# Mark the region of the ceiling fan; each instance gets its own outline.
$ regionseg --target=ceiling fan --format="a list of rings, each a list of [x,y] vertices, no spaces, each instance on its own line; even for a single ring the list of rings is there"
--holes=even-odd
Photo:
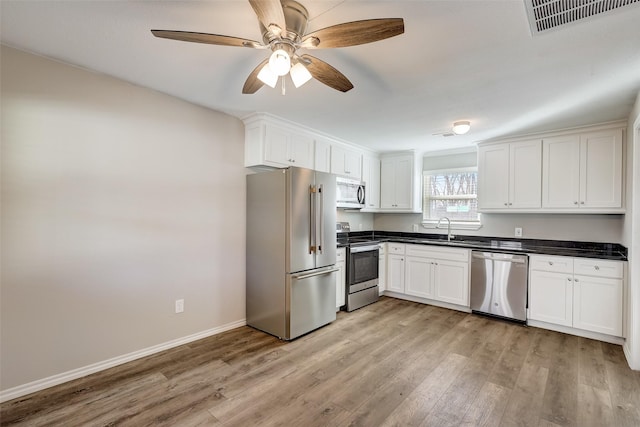
[[[327,63],[311,55],[297,53],[297,49],[313,49],[345,47],[369,43],[404,34],[404,22],[402,18],[373,19],[349,22],[336,25],[305,34],[308,21],[308,12],[301,4],[293,0],[248,0],[258,18],[263,38],[263,44],[257,41],[222,35],[195,32],[164,30],[150,30],[155,37],[209,44],[260,49],[271,49],[272,54],[258,65],[249,75],[242,90],[243,94],[253,94],[265,84],[273,88],[277,83],[279,78],[289,74],[295,86],[299,87],[313,78],[336,90],[346,92],[353,88],[352,83],[339,71]]]

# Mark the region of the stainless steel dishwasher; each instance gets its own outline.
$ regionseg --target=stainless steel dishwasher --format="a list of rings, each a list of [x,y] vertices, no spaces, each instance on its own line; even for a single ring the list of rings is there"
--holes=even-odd
[[[525,322],[527,317],[528,256],[519,254],[472,251],[471,268],[471,300],[470,307],[471,311],[508,319]]]

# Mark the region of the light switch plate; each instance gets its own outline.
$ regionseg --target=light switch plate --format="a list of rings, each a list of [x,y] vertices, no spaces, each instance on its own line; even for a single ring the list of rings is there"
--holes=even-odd
[[[515,237],[522,237],[522,228],[520,227],[516,227],[515,230]]]

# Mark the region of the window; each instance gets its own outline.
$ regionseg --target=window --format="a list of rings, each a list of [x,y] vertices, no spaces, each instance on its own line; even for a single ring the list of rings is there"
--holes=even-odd
[[[480,216],[477,210],[477,173],[474,167],[473,169],[442,171],[423,171],[423,224],[436,223],[441,217],[448,217],[456,228],[480,228]]]

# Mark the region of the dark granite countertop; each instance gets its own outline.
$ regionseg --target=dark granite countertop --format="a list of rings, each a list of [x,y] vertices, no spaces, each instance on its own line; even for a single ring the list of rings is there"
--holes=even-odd
[[[385,232],[369,231],[367,232],[358,232],[338,233],[338,247],[348,246],[349,238],[370,238],[374,240],[402,243],[444,246],[487,251],[551,255],[578,257],[627,261],[627,249],[620,244],[610,243],[530,239],[521,239],[475,236],[465,236],[457,235],[449,243],[445,235],[437,234],[395,232]]]

